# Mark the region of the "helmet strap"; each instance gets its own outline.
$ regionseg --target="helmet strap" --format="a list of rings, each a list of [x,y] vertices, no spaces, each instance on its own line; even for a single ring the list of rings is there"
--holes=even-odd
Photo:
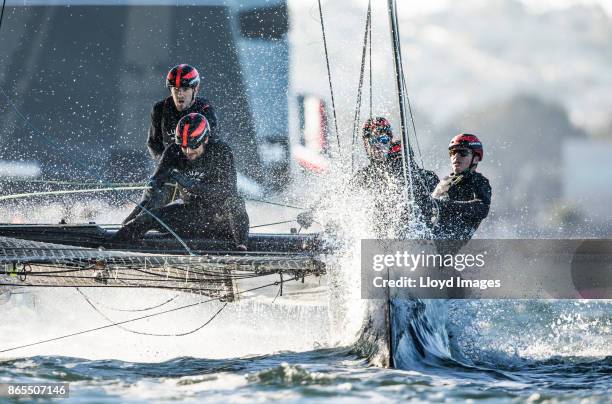
[[[472,157],[469,168],[466,169],[465,172],[471,172],[476,168],[478,163],[474,163],[474,158],[475,160],[476,155],[472,149]]]

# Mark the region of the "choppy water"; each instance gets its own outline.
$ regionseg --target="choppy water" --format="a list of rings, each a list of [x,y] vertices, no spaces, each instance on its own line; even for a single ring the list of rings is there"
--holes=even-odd
[[[218,324],[216,329],[196,334],[186,341],[180,339],[168,340],[154,348],[147,347],[147,337],[127,335],[119,330],[110,339],[102,334],[90,334],[54,350],[63,354],[37,355],[0,362],[0,381],[40,382],[45,381],[70,382],[72,401],[110,401],[136,402],[185,400],[214,402],[279,400],[297,402],[330,400],[348,402],[477,400],[519,402],[525,401],[606,402],[612,389],[612,305],[604,302],[488,301],[422,302],[417,313],[396,307],[396,320],[410,314],[403,329],[414,328],[400,339],[396,361],[406,369],[393,370],[370,367],[347,347],[307,348],[325,344],[326,314],[319,307],[270,310],[270,306],[246,305],[227,314],[245,325],[241,328]],[[198,357],[177,357],[157,363],[145,363],[164,357],[164,346],[169,340],[174,346],[165,352],[196,352]],[[270,350],[275,345],[295,348],[288,351],[251,356],[243,353],[251,349]],[[137,353],[130,338],[142,338],[142,353]],[[91,360],[65,355],[72,351],[89,357],[108,358]],[[111,359],[130,355],[142,358],[134,361]],[[9,329],[5,323],[0,329],[4,333]],[[109,345],[98,345],[105,337]],[[241,354],[231,356],[232,349]],[[21,335],[20,340],[34,337]],[[244,323],[250,316],[252,323]]]
[[[485,367],[465,367],[452,362],[440,367],[426,366],[418,371],[390,370],[370,367],[344,349],[325,349],[298,353],[284,353],[252,357],[212,360],[193,358],[179,358],[156,364],[126,362],[115,360],[99,360],[91,361],[77,358],[39,356],[2,362],[0,379],[25,382],[58,381],[70,383],[72,401],[112,401],[119,397],[125,402],[145,402],[150,400],[241,401],[287,400],[294,401],[328,400],[353,402],[358,401],[404,400],[408,399],[429,401],[458,400],[530,400],[538,402],[546,400],[603,402],[609,399],[612,368],[612,357],[600,359],[567,357],[527,362],[521,365],[498,366],[494,369]]]

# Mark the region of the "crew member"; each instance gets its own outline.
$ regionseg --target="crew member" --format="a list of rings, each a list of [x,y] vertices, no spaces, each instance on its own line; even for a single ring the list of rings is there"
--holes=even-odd
[[[375,117],[367,120],[363,125],[362,138],[369,162],[367,166],[361,169],[353,176],[350,185],[366,190],[375,198],[372,219],[375,233],[380,237],[404,237],[405,224],[410,212],[406,209],[400,210],[402,203],[406,199],[403,160],[401,144],[393,139],[393,133],[389,121],[383,117]],[[438,178],[435,173],[421,168],[411,161],[407,173],[413,177],[413,192],[415,199],[420,201],[429,197],[438,182]],[[297,222],[303,227],[308,228],[313,223],[313,208],[298,215]],[[420,204],[419,206],[430,208],[431,204]],[[431,214],[426,213],[425,217],[431,218]]]
[[[421,201],[427,198],[434,189],[439,180],[434,172],[420,168],[411,158],[406,169],[406,175],[411,177],[412,192],[406,193],[406,181],[404,174],[402,144],[398,141],[394,141],[391,123],[385,117],[375,117],[367,120],[363,127],[362,138],[369,161],[368,165],[357,172],[353,178],[351,184],[368,190],[375,199],[374,210],[372,218],[375,232],[379,237],[389,237],[400,238],[405,237],[406,221],[418,219],[411,212],[410,207],[405,205],[407,195],[414,197],[415,201]],[[420,219],[431,217],[430,211],[424,211]],[[428,204],[417,204],[422,209],[430,209]]]
[[[460,240],[469,240],[477,229],[482,221],[488,214],[491,201],[492,190],[488,180],[483,175],[476,171],[478,163],[483,159],[484,154],[482,144],[478,137],[472,134],[462,133],[452,138],[449,145],[449,152],[452,169],[452,173],[440,180],[432,194],[432,200],[435,212],[432,216],[432,222],[435,238],[439,239]]]
[[[162,222],[182,237],[197,237],[232,240],[239,250],[246,250],[249,227],[249,220],[243,199],[238,196],[236,181],[237,175],[231,150],[227,144],[218,139],[210,137],[210,125],[204,115],[192,113],[180,119],[175,130],[175,142],[167,147],[163,153],[157,168],[150,182],[151,188],[144,196],[142,201],[129,216],[134,218],[130,220],[115,234],[114,242],[134,242],[142,238],[148,230],[165,230]],[[178,183],[181,199],[161,207],[157,207],[160,199],[164,197],[163,184],[170,180]]]
[[[198,113],[205,116],[210,126],[211,132],[217,125],[217,118],[214,108],[208,100],[198,96],[201,80],[198,71],[193,67],[187,64],[181,64],[172,68],[168,73],[166,79],[166,86],[170,92],[170,96],[156,103],[153,107],[151,114],[151,122],[149,130],[147,144],[149,152],[154,159],[159,161],[163,152],[170,144],[174,143],[174,129],[181,118],[191,113]]]

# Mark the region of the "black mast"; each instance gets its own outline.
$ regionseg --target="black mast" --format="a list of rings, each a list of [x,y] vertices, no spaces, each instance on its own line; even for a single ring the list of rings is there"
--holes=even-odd
[[[403,75],[401,59],[401,53],[397,20],[396,0],[388,0],[388,9],[394,66],[396,80],[400,118],[400,124],[402,151],[403,155],[402,164],[405,183],[408,185],[409,179],[407,166],[407,162],[410,157],[410,146],[407,132],[403,80]],[[394,359],[393,332],[392,327],[393,327],[391,307],[391,291],[387,285],[387,332],[389,352],[389,368],[395,368]],[[387,275],[390,278],[389,268]]]
[[[408,136],[407,123],[407,118],[406,99],[402,61],[398,22],[397,17],[397,8],[395,0],[388,0],[388,11],[392,44],[392,48],[396,81],[400,119],[400,125],[402,149],[403,156],[402,163],[403,173],[406,186],[406,199],[413,199],[413,195],[409,195],[408,191],[412,192],[412,176],[409,171],[414,166],[408,162],[412,163],[413,153]]]

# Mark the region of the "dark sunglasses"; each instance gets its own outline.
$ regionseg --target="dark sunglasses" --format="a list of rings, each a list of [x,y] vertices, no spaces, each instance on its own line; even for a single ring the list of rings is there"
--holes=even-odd
[[[385,134],[386,135],[374,136],[370,137],[369,142],[369,143],[373,145],[378,144],[385,144],[390,143],[391,139],[391,137],[390,136]]]
[[[453,150],[449,150],[449,156],[451,156],[451,157],[457,154],[461,157],[466,157],[470,155],[471,155],[471,150],[463,149],[451,149]]]

